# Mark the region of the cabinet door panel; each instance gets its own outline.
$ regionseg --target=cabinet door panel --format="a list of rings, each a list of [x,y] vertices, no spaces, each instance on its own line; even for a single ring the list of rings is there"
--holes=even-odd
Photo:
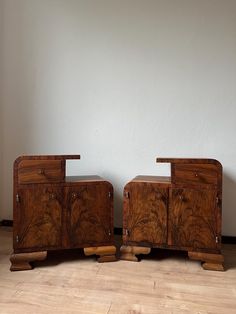
[[[168,188],[161,188],[150,183],[141,182],[136,184],[129,184],[125,190],[124,213],[124,242],[130,242],[128,241],[151,244],[149,243],[158,244],[166,244],[167,240],[167,218],[168,196]]]
[[[25,189],[20,189],[18,192],[18,198],[19,202],[16,205],[14,216],[14,248],[18,249],[21,248],[40,248],[61,247],[61,229],[62,205],[61,188],[54,188],[50,186],[37,187]]]
[[[67,229],[68,231],[70,246],[75,247],[79,246],[83,247],[89,245],[93,246],[100,243],[100,244],[109,242],[113,239],[112,220],[113,219],[112,212],[112,192],[110,186],[102,184],[92,185],[79,186],[81,187],[70,187],[66,188],[66,200],[68,215]]]
[[[171,189],[171,198],[169,214],[169,235],[168,244],[179,247],[201,248],[217,249],[216,239],[218,222],[217,224],[217,220],[219,216],[217,212],[216,201],[216,197],[217,195],[216,190],[208,190],[182,189],[173,188],[175,189]]]

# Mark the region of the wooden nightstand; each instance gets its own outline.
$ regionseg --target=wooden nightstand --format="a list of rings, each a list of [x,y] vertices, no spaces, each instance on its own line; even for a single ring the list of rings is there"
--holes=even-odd
[[[95,254],[100,256],[98,262],[112,261],[116,260],[115,254],[116,250],[114,245],[113,222],[113,188],[111,184],[98,176],[87,176],[67,177],[65,174],[66,159],[79,159],[80,155],[53,155],[51,156],[24,156],[17,158],[14,164],[14,193],[13,198],[14,202],[13,219],[14,217],[13,230],[13,244],[14,252],[10,258],[12,271],[17,270],[24,270],[32,268],[30,262],[45,259],[49,250],[77,248],[83,248],[85,255],[90,255]]]
[[[187,251],[190,259],[200,260],[204,269],[213,270],[224,270],[223,265],[224,258],[221,253],[221,226],[222,218],[221,214],[222,194],[222,166],[217,160],[209,159],[186,159],[164,158],[157,158],[157,162],[171,163],[171,177],[145,176],[138,176],[126,185],[124,189],[123,237],[123,245],[121,249],[122,254],[121,259],[137,261],[136,255],[141,254],[148,254],[152,248],[162,248],[183,250]]]

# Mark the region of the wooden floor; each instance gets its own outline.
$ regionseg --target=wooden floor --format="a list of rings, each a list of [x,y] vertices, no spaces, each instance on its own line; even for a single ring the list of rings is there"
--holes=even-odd
[[[0,314],[15,313],[28,314],[63,313],[67,314],[80,313],[92,313],[96,314],[103,313],[142,313],[146,314],[153,313],[197,313],[236,314],[236,245],[224,245],[226,272],[207,271],[202,269],[198,261],[189,261],[183,252],[161,251],[156,249],[151,255],[143,257],[140,263],[121,261],[100,264],[92,257],[84,257],[80,251],[69,251],[50,254],[47,260],[36,264],[32,271],[10,272],[9,254],[11,253],[12,239],[11,229],[0,227]]]

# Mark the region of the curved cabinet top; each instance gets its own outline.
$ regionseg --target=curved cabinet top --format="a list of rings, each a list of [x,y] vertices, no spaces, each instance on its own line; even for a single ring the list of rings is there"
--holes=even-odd
[[[180,164],[213,164],[221,168],[223,168],[222,167],[221,163],[217,160],[216,159],[202,158],[163,158],[157,157],[156,160],[157,163],[163,163]]]

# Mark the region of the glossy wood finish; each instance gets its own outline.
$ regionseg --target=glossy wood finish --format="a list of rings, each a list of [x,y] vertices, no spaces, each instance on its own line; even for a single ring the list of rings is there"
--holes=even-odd
[[[219,161],[215,159],[203,158],[172,158],[164,157],[166,158],[158,157],[156,159],[157,164],[158,163],[170,163],[171,165],[182,164],[214,164],[217,166],[218,170],[222,170],[222,166],[220,162]]]
[[[125,232],[124,235],[124,240],[134,241],[144,245],[153,243],[162,244],[167,242],[167,217],[168,195],[168,188],[160,187],[149,182],[131,182],[124,188],[124,202],[125,214],[127,218],[124,225]]]
[[[88,184],[66,187],[65,191],[65,195],[67,206],[67,210],[69,211],[68,228],[70,246],[75,247],[83,245],[91,246],[96,244],[109,242],[113,232],[112,219],[112,210],[111,197],[112,199],[111,185],[102,183],[104,184]]]
[[[38,255],[31,255],[32,252],[62,249],[94,247],[100,247],[113,245],[114,241],[113,226],[113,188],[111,184],[100,177],[96,176],[86,176],[66,177],[65,172],[66,159],[74,159],[79,156],[75,155],[67,156],[24,156],[17,159],[14,165],[14,210],[13,214],[14,218],[13,238],[14,256],[10,261],[17,261],[17,255],[26,253],[20,257],[21,262],[25,257],[25,263],[21,263],[21,268],[25,265],[25,269],[30,269],[27,259]],[[16,267],[11,266],[11,270],[15,270]]]
[[[30,263],[34,261],[41,261],[47,258],[47,251],[43,251],[41,252],[22,253],[17,254],[13,254],[10,256],[11,266],[10,270],[13,271],[27,270],[31,270],[32,269],[32,265]]]
[[[62,233],[62,210],[63,206],[62,189],[59,187],[56,188],[52,185],[40,185],[36,187],[22,188],[18,189],[19,202],[16,202],[14,222],[14,249],[18,251],[23,249],[34,248],[38,250],[45,248],[61,247]]]
[[[135,256],[137,255],[144,254],[148,254],[151,252],[151,248],[147,247],[135,246],[130,246],[123,245],[120,249],[121,255],[120,259],[123,260],[134,261],[138,261],[138,258]]]
[[[182,183],[191,184],[208,184],[217,185],[218,180],[217,171],[217,166],[214,164],[174,164],[173,167],[173,173],[174,183],[179,184],[177,183],[184,184]]]
[[[214,189],[210,190],[198,189],[188,189],[172,188],[171,190],[170,201],[171,205],[169,210],[168,231],[169,229],[168,245],[184,247],[190,247],[196,249],[202,249],[206,248],[215,250],[219,249],[219,243],[216,243],[216,235],[220,233],[217,224],[217,214],[216,201],[217,191]]]
[[[215,270],[222,271],[224,270],[223,261],[224,263],[224,258],[222,254],[213,254],[198,252],[188,252],[188,255],[190,259],[196,260],[200,260],[203,262],[202,265],[203,269],[208,270]]]
[[[116,247],[114,246],[104,246],[102,247],[92,247],[84,248],[84,252],[86,256],[95,255],[99,255],[98,262],[109,262],[116,261],[117,259],[115,253],[116,255]]]
[[[59,160],[23,160],[19,162],[18,167],[18,183],[20,184],[41,183],[60,182],[64,179],[64,175],[63,162]]]
[[[221,226],[222,180],[222,166],[217,160],[205,159],[188,159],[158,158],[158,162],[171,162],[171,177],[143,176],[139,176],[135,178],[124,187],[123,244],[128,247],[155,247],[184,250],[191,252],[196,252],[203,253],[194,256],[203,262],[203,269],[223,270],[223,257],[221,254]],[[218,263],[212,263],[212,256],[218,256]],[[125,259],[137,260],[131,254]],[[205,254],[211,254],[207,258]]]

